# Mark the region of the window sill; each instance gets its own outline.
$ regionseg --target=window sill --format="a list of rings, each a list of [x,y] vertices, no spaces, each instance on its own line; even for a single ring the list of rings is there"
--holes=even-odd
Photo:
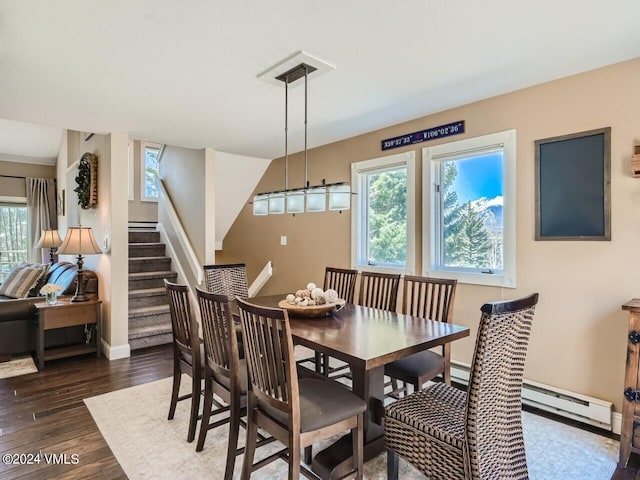
[[[140,201],[142,202],[149,203],[158,203],[158,198],[142,198]]]
[[[469,273],[441,270],[433,270],[422,273],[424,276],[436,278],[452,279],[456,280],[460,283],[507,288],[516,288],[515,275],[504,274],[500,275],[496,275],[476,273]]]
[[[362,272],[362,271],[378,273],[400,274],[403,275],[413,275],[413,271],[404,267],[377,266],[367,265],[353,265],[352,268]]]

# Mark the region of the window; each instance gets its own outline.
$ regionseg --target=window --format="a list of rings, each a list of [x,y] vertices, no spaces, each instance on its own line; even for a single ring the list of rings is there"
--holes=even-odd
[[[355,268],[376,271],[393,271],[408,273],[413,271],[414,261],[415,152],[409,152],[370,160],[352,163],[352,186],[357,193],[354,197],[354,211],[352,215],[352,263]]]
[[[28,216],[26,204],[12,203],[3,202],[0,198],[0,283],[4,281],[4,277],[12,270],[15,265],[27,261],[28,257]]]
[[[498,133],[423,149],[423,211],[425,215],[423,238],[423,275],[458,279],[459,282],[515,288],[515,130]]]
[[[141,201],[157,201],[158,197],[158,190],[156,182],[156,176],[158,172],[159,165],[158,163],[160,151],[160,145],[141,142],[142,159],[141,163],[142,167],[142,180]]]

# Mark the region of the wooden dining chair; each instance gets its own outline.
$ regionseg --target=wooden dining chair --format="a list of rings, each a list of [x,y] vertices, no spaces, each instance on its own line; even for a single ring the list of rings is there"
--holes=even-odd
[[[288,450],[289,479],[298,479],[301,469],[314,478],[314,474],[300,465],[300,449],[346,430],[351,430],[353,454],[353,473],[350,478],[363,479],[363,413],[366,409],[365,402],[336,382],[319,378],[298,378],[288,314],[285,310],[258,307],[238,298],[249,380],[248,384],[247,435],[245,455],[241,479],[248,480],[253,470],[280,457]],[[286,446],[285,450],[274,453],[254,466],[253,462],[258,428],[267,431]]]
[[[538,293],[518,300],[490,303],[483,305],[469,382],[466,393],[445,383],[437,383],[394,402],[385,408],[385,442],[387,449],[387,479],[394,480],[398,479],[398,456],[402,457],[431,480],[485,480],[504,479],[523,480],[528,478],[521,420],[522,400],[521,396],[523,373],[535,306],[538,300]]]
[[[246,270],[246,266],[243,262],[237,264],[203,265],[206,289],[210,292],[217,294],[226,295],[230,300],[234,300],[236,296],[244,298],[248,297],[248,286]]]
[[[191,398],[191,404],[187,442],[194,441],[198,419],[201,391],[203,347],[200,343],[198,331],[198,324],[192,314],[189,299],[189,286],[168,282],[165,278],[164,283],[169,299],[173,341],[173,383],[168,421],[174,418],[177,402]],[[181,377],[184,372],[192,377],[192,390],[190,394],[179,396]]]
[[[410,276],[405,276],[403,283],[403,300],[401,309],[402,313],[416,317],[450,323],[452,318],[457,280]],[[387,396],[397,396],[401,392],[407,393],[407,384],[413,385],[415,391],[420,390],[426,382],[440,375],[445,383],[450,384],[450,342],[442,345],[442,355],[430,350],[423,351],[385,365],[385,374],[391,378],[392,390]],[[403,386],[399,389],[398,382],[402,382]]]
[[[323,286],[323,290],[334,289],[338,294],[338,298],[344,299],[348,303],[353,303],[357,274],[357,270],[331,267],[326,267]],[[327,376],[336,371],[341,370],[343,366],[337,367],[333,370],[329,365],[329,357],[319,352],[315,352],[314,357],[310,357],[298,360],[298,365],[303,365],[307,363],[311,364],[316,372],[321,373]]]
[[[392,274],[369,272],[361,272],[358,304],[363,306],[390,311],[396,311],[398,289],[400,281],[400,274]]]

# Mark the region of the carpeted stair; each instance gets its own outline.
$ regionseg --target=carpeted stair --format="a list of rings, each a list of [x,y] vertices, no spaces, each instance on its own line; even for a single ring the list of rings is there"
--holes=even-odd
[[[165,256],[165,245],[160,242],[160,233],[150,229],[137,229],[129,228],[129,346],[133,350],[172,342],[171,324],[168,300],[165,292],[163,280],[176,281],[177,274],[171,271],[171,259]]]

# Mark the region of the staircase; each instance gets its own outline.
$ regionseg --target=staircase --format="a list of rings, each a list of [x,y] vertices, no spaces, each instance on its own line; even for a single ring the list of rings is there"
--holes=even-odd
[[[165,245],[160,242],[160,233],[150,229],[129,228],[129,294],[128,298],[129,314],[129,348],[133,350],[172,342],[171,323],[169,305],[164,286],[163,279],[176,282],[177,274],[171,271],[171,259],[165,256]]]

